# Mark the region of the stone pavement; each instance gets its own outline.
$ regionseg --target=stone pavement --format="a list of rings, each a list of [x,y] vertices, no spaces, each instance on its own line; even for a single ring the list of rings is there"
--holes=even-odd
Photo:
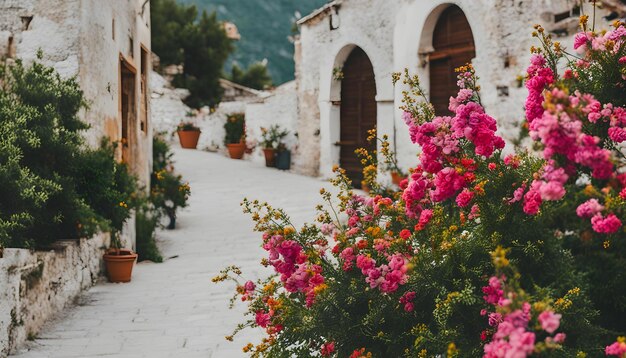
[[[233,343],[224,339],[243,318],[244,306],[239,304],[232,310],[228,310],[228,301],[234,291],[233,282],[215,284],[210,281],[225,266],[233,264],[241,266],[247,278],[256,279],[269,273],[258,264],[264,253],[260,246],[260,235],[252,233],[252,221],[242,213],[239,204],[243,197],[268,201],[274,206],[286,209],[296,225],[313,220],[315,204],[320,203],[319,188],[330,186],[320,180],[262,167],[246,161],[232,160],[218,154],[175,148],[176,169],[190,182],[192,193],[189,207],[181,211],[178,217],[176,230],[159,232],[158,239],[166,262],[160,264],[140,263],[134,269],[132,282],[128,284],[101,283],[84,293],[77,305],[62,312],[57,319],[47,325],[33,342],[29,342],[16,356],[23,358],[50,357],[204,357],[227,358],[244,356],[240,348],[249,341],[256,342],[262,335],[258,329],[244,331]]]

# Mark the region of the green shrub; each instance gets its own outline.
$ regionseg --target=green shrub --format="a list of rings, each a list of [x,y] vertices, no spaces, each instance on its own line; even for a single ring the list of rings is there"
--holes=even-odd
[[[136,209],[136,249],[139,256],[139,261],[149,260],[155,262],[162,262],[163,260],[162,256],[156,243],[155,233],[159,223],[160,215],[151,205],[148,200],[146,201]]]
[[[131,195],[136,188],[135,179],[124,165],[117,163],[114,159],[114,148],[109,143],[98,149],[88,149],[81,135],[89,126],[79,118],[78,112],[86,106],[82,91],[74,78],[63,79],[51,68],[36,62],[27,68],[19,60],[13,65],[1,64],[0,72],[0,246],[33,248],[44,247],[56,240],[87,237],[99,230],[119,231],[130,212]]]
[[[240,142],[245,139],[245,116],[242,112],[229,115],[225,124],[224,123],[225,135],[224,144],[235,144]]]
[[[182,180],[182,176],[174,172],[171,149],[161,136],[158,135],[153,138],[153,172],[151,175],[151,189],[150,200],[154,206],[155,210],[159,211],[162,215],[166,215],[170,220],[169,228],[173,229],[175,225],[176,211],[180,208],[186,207],[188,198],[190,194],[190,186]]]

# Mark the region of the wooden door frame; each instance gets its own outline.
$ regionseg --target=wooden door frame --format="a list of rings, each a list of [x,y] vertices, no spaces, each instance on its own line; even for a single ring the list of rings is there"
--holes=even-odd
[[[122,144],[124,123],[124,114],[122,114],[124,70],[126,70],[132,74],[133,78],[134,97],[136,102],[137,96],[137,68],[133,62],[125,57],[122,53],[119,53],[118,68],[118,104],[119,130],[120,152],[119,157],[120,161],[124,161],[124,144]],[[134,160],[133,156],[135,151],[136,143],[136,133],[134,133],[132,123],[128,123],[128,154],[127,163],[131,169],[134,164]],[[135,117],[137,116],[137,107],[136,103],[134,107]]]

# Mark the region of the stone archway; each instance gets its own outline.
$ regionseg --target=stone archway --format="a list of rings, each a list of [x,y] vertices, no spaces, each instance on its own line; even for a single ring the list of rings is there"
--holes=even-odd
[[[373,66],[367,54],[359,47],[355,47],[350,53],[343,66],[343,77],[341,84],[340,129],[340,139],[337,143],[340,148],[339,158],[340,166],[345,169],[348,176],[352,181],[355,187],[360,188],[363,177],[361,163],[354,151],[359,148],[365,148],[369,151],[376,151],[376,143],[367,143],[368,130],[376,128],[377,118],[376,84]]]
[[[439,16],[432,35],[432,43],[433,51],[429,55],[430,99],[434,106],[437,115],[444,115],[449,113],[448,106],[450,97],[455,95],[458,91],[456,75],[454,69],[466,64],[476,57],[473,33],[466,17],[461,9],[455,5],[449,5]]]

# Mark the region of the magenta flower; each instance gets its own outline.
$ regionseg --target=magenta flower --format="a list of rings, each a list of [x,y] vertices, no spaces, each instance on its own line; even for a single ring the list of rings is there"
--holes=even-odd
[[[551,334],[558,329],[562,315],[560,314],[556,314],[550,310],[546,310],[539,314],[538,319],[542,327],[542,329]]]
[[[601,214],[597,214],[592,217],[591,221],[593,230],[598,233],[608,234],[612,234],[616,232],[621,228],[622,224],[621,220],[614,215],[615,214],[610,214],[605,217],[604,218]]]

